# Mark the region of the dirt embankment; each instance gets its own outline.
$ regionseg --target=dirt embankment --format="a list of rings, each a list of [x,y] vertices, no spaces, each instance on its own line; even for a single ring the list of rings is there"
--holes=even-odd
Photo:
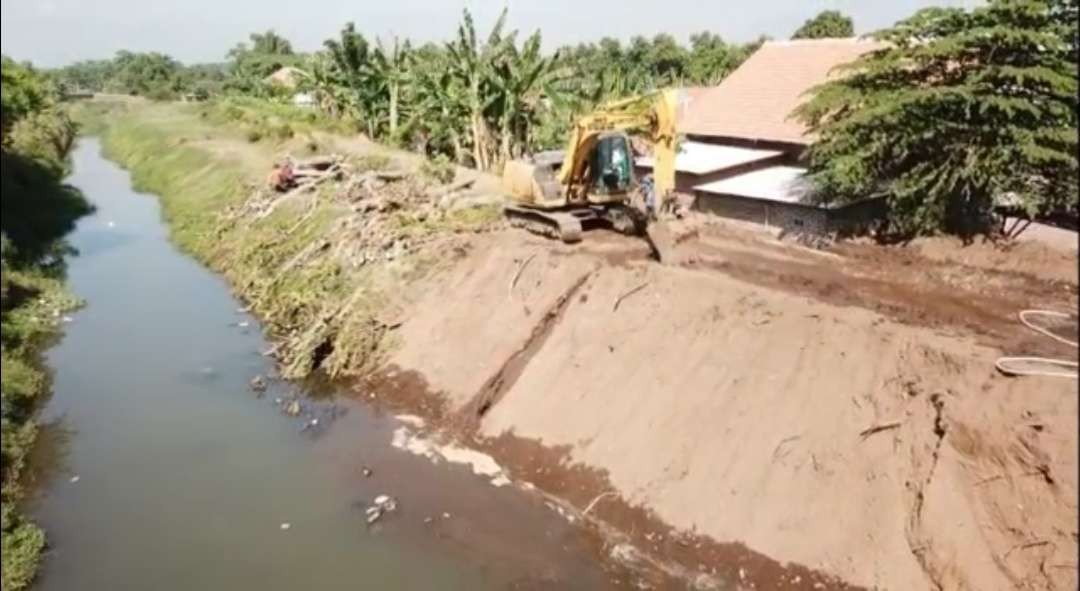
[[[1073,380],[1005,378],[992,368],[997,356],[1031,351],[1075,359],[1075,351],[1037,340],[1015,320],[1018,309],[1039,306],[1074,308],[1077,284],[1029,269],[1029,273],[927,258],[917,252],[860,245],[820,254],[720,226],[705,230],[690,241],[700,256],[688,269],[647,263],[642,245],[610,236],[592,235],[583,247],[569,248],[513,232],[474,237],[468,254],[413,306],[398,333],[402,346],[391,358],[399,394],[406,381],[442,402],[432,411],[516,468],[514,476],[537,483],[626,532],[641,546],[683,563],[701,562],[720,579],[764,588],[861,586],[889,589],[1055,589],[1076,587],[1077,399]],[[1069,263],[1070,255],[1047,254],[1049,266]]]

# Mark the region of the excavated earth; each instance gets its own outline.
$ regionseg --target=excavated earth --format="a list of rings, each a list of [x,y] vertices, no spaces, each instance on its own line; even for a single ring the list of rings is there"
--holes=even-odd
[[[1007,252],[987,243],[963,247],[943,239],[894,248],[852,242],[823,251],[803,248],[739,226],[695,217],[680,230],[687,261],[679,266],[659,266],[641,241],[600,231],[571,247],[509,229],[463,237],[455,263],[411,290],[396,334],[399,344],[386,365],[357,387],[429,417],[445,434],[492,453],[514,477],[560,499],[655,560],[736,588],[1075,589],[1077,585],[1077,395],[1075,380],[1046,377],[1006,377],[993,366],[1001,355],[1039,355],[1076,360],[1076,351],[1021,326],[1016,313],[1027,308],[1077,309],[1076,253],[1024,243]]]

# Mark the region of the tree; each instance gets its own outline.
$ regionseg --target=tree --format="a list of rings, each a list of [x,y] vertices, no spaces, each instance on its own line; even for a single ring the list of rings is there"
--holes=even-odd
[[[241,41],[225,55],[232,65],[229,85],[232,89],[248,93],[257,93],[265,89],[262,83],[265,78],[284,66],[294,66],[300,62],[300,57],[294,54],[290,42],[272,30],[261,33],[252,33],[249,37],[250,45]]]
[[[369,82],[371,68],[370,63],[369,46],[362,34],[356,31],[354,23],[350,22],[344,26],[337,39],[331,39],[324,42],[330,65],[327,71],[327,81],[329,85],[339,87],[341,92],[328,91],[323,94],[337,95],[341,109],[357,120],[366,123],[369,137],[375,135],[373,95]]]
[[[5,55],[2,59],[2,82],[0,90],[0,115],[2,134],[5,144],[9,139],[9,134],[14,124],[31,114],[45,109],[51,105],[52,99],[48,86],[44,78],[30,66],[17,63]]]
[[[502,31],[506,17],[506,9],[501,13],[484,43],[479,43],[471,15],[466,8],[456,38],[446,46],[451,74],[451,84],[456,91],[447,96],[464,97],[469,115],[469,142],[471,147],[473,165],[480,170],[490,170],[494,165],[492,132],[490,123],[485,113],[494,65],[513,42],[513,34],[505,38]]]
[[[395,36],[392,45],[384,46],[381,40],[377,42],[375,50],[372,55],[372,68],[371,77],[377,88],[376,90],[380,105],[385,105],[385,115],[389,136],[396,141],[401,114],[402,93],[409,80],[408,64],[410,60],[411,45],[407,40],[402,44]]]
[[[1032,216],[1062,209],[1077,212],[1077,71],[1075,1],[1049,0],[991,0],[987,6],[972,10],[928,8],[876,35],[886,45],[849,65],[846,75],[817,88],[815,97],[796,112],[820,138],[807,151],[811,177],[821,200],[845,202],[875,195],[885,196],[890,204],[892,229],[904,235],[945,230],[967,234],[993,230],[993,206],[1007,204]]]
[[[844,38],[854,36],[853,22],[851,18],[835,10],[825,10],[807,21],[792,35],[792,39]]]
[[[157,52],[143,53],[120,51],[114,60],[114,71],[111,84],[126,93],[147,96],[151,98],[172,98],[182,89],[179,77],[182,67],[180,63],[168,56]]]

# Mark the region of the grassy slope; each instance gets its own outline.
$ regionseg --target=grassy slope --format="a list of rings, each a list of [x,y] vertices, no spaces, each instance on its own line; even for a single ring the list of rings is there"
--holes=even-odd
[[[88,128],[100,132],[106,155],[129,169],[136,189],[159,195],[174,242],[216,271],[220,271],[274,335],[284,340],[278,351],[286,377],[305,376],[317,363],[334,376],[360,372],[376,361],[388,342],[383,316],[390,293],[399,294],[403,284],[430,268],[431,255],[413,254],[391,264],[354,265],[333,254],[349,250],[351,236],[342,228],[346,217],[357,218],[347,203],[332,197],[336,187],[326,183],[317,194],[289,197],[261,220],[244,213],[247,200],[257,191],[275,157],[283,153],[303,153],[324,149],[319,143],[350,145],[347,137],[334,138],[318,120],[293,115],[291,121],[270,108],[263,114],[237,116],[235,103],[211,105],[128,103],[117,105],[89,104],[78,114]],[[471,228],[489,222],[490,211],[465,210],[431,221],[418,222],[403,214],[395,231],[411,236]],[[398,159],[401,166],[411,158],[376,148],[377,154],[351,155],[354,162]],[[291,132],[278,137],[254,136],[249,131],[269,125],[289,125]]]

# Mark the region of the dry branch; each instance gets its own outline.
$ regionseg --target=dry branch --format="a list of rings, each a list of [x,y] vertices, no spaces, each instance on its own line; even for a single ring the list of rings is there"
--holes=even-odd
[[[617,297],[613,304],[612,312],[616,311],[623,300],[636,293],[640,291],[649,285],[650,281],[646,281],[641,284],[624,293]]]
[[[537,254],[533,253],[520,264],[509,285],[508,290],[508,297],[512,298],[512,293],[514,288],[525,268]]]
[[[874,434],[884,431],[899,428],[902,423],[898,421],[889,422],[873,425],[861,431],[859,435],[861,439],[865,439]]]

